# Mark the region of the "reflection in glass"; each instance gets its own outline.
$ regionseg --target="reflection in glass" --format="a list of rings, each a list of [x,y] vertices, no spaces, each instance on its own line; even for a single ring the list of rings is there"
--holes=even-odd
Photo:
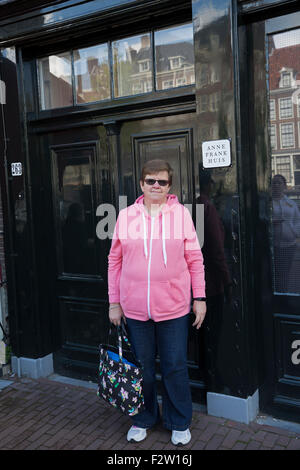
[[[43,110],[69,106],[73,106],[71,69],[71,56],[70,52],[54,55],[43,58],[38,61],[40,96],[40,105]]]
[[[150,34],[145,34],[141,36],[136,36],[113,42],[112,44],[113,56],[114,93],[115,97],[129,96],[152,91],[152,60]]]
[[[110,98],[110,76],[109,71],[108,48],[108,44],[104,44],[79,50],[74,50],[74,64],[76,87],[76,104],[105,100]]]
[[[73,274],[97,274],[96,261],[97,258],[95,250],[95,226],[92,196],[91,169],[89,156],[82,157],[83,150],[78,158],[65,155],[58,155],[59,198],[59,227],[62,243],[63,272]]]
[[[272,152],[272,220],[273,246],[273,283],[274,291],[278,293],[287,293],[300,294],[300,167],[299,163],[300,147],[300,138],[299,131],[300,119],[298,108],[300,90],[299,86],[300,72],[300,29],[287,32],[275,34],[269,37],[269,71],[270,102],[272,125],[270,129],[270,136]]]
[[[194,60],[193,37],[192,24],[188,24],[161,30],[155,32],[155,53],[156,75],[156,89],[160,90],[193,84],[195,81]]]

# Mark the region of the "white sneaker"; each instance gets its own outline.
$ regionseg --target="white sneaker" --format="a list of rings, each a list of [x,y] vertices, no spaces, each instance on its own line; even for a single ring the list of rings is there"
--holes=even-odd
[[[186,431],[181,431],[173,430],[172,433],[171,442],[175,445],[185,445],[189,443],[191,439],[191,434],[189,429],[184,430]]]
[[[127,441],[132,441],[139,442],[145,439],[147,435],[147,431],[146,429],[135,426],[131,426],[127,434]]]

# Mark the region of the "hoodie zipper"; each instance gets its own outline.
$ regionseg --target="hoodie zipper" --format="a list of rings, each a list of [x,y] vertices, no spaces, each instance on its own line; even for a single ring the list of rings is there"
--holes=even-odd
[[[153,232],[155,217],[151,217],[151,231],[150,240],[149,253],[148,272],[148,284],[147,299],[148,313],[149,319],[151,319],[150,304],[150,272],[151,264],[152,248],[152,244]]]

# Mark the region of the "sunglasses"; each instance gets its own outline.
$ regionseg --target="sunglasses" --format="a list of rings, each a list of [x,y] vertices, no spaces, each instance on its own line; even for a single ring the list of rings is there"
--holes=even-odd
[[[145,178],[145,183],[148,185],[152,186],[153,185],[157,182],[160,186],[166,186],[170,183],[169,182],[168,180],[159,180],[148,178],[146,180]]]

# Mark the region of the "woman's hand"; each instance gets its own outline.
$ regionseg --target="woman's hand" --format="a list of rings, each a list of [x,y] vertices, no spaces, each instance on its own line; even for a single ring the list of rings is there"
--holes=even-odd
[[[115,326],[117,325],[121,325],[121,322],[122,316],[126,324],[126,319],[124,315],[123,311],[120,304],[110,304],[109,311],[109,318],[110,322],[114,324]]]
[[[199,329],[205,317],[206,313],[206,302],[204,301],[196,301],[196,299],[193,303],[193,311],[196,317],[195,321],[192,325],[192,326],[196,326],[197,329]]]

